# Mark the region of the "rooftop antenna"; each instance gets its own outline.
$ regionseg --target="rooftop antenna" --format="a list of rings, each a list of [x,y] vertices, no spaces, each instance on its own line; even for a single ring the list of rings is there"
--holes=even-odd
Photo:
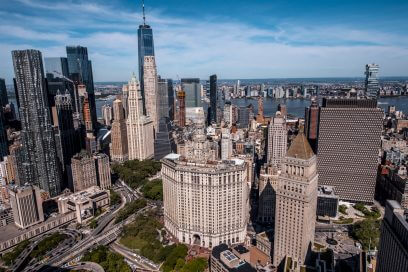
[[[145,9],[144,0],[142,0],[142,4],[143,16],[143,23],[144,27],[146,25],[145,22],[145,18],[146,20],[145,15]]]

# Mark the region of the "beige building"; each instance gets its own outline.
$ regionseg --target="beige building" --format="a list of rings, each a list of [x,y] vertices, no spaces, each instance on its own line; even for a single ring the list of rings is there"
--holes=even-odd
[[[98,208],[103,208],[109,206],[110,200],[110,195],[108,190],[101,190],[98,186],[93,186],[83,191],[68,195],[59,197],[57,201],[58,205],[59,213],[64,214],[75,212],[76,218],[78,223],[82,223],[85,219],[92,218]]]
[[[144,88],[145,101],[146,115],[150,117],[153,122],[154,131],[157,131],[158,125],[158,104],[159,106],[158,99],[159,101],[158,92],[158,88],[157,71],[156,64],[154,56],[144,56]]]
[[[37,186],[28,185],[22,186],[10,185],[9,187],[10,203],[13,211],[14,221],[16,226],[20,228],[24,229],[44,221],[44,216],[43,212],[41,195],[40,190]]]
[[[152,119],[148,116],[143,115],[143,104],[139,82],[134,74],[128,84],[128,102],[129,114],[126,122],[127,128],[128,147],[129,153],[129,159],[132,160],[136,159],[141,160],[152,158],[154,154],[154,132]]]
[[[276,117],[271,118],[268,128],[267,151],[267,162],[272,165],[274,165],[280,169],[281,169],[281,163],[286,154],[287,146],[287,134],[286,121],[284,116],[278,111],[275,116]]]
[[[274,222],[275,216],[276,191],[278,184],[280,171],[274,166],[269,165],[265,165],[260,169],[259,186],[259,196],[258,217],[258,221],[262,223],[268,223],[270,224]]]
[[[316,162],[316,158],[302,130],[293,141],[283,162],[282,171],[279,177],[276,195],[275,229],[274,244],[274,256],[273,263],[276,267],[283,261],[285,257],[290,257],[300,264],[304,263],[314,239],[316,214],[317,196],[317,186],[318,178]]]
[[[95,162],[95,164],[97,175],[97,183],[99,187],[103,190],[112,188],[111,187],[111,174],[109,158],[106,154],[103,153],[93,154],[93,158]]]
[[[212,161],[207,163],[194,160],[194,157],[184,158],[177,154],[169,154],[162,161],[162,168],[164,203],[164,218],[165,226],[171,234],[177,238],[180,242],[192,245],[197,245],[208,248],[212,248],[222,243],[235,244],[244,242],[249,214],[248,208],[249,204],[248,200],[249,188],[247,181],[247,175],[246,162],[238,159],[227,161]]]
[[[97,186],[97,175],[96,171],[94,157],[90,156],[85,152],[82,152],[75,155],[71,160],[72,177],[73,183],[73,188],[74,192],[81,191],[92,186]]]
[[[114,113],[111,131],[111,138],[110,153],[112,161],[116,161],[121,162],[128,160],[128,148],[127,131],[123,105],[121,99],[116,99],[113,103],[113,113]]]

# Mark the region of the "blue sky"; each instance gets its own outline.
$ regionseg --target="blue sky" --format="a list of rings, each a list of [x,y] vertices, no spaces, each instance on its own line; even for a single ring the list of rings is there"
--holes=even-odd
[[[363,76],[364,64],[374,62],[380,64],[380,76],[408,76],[408,5],[408,1],[348,0],[293,0],[289,1],[197,0],[146,0],[147,22],[153,27],[158,71],[163,77],[196,77],[205,78],[216,72],[219,78],[258,78]],[[95,81],[127,81],[133,71],[137,72],[137,29],[141,21],[141,6],[139,0],[0,0],[0,77],[4,77],[10,83],[13,76],[10,50],[17,49],[35,48],[42,51],[44,57],[65,56],[65,45],[81,45],[87,47],[93,64]]]

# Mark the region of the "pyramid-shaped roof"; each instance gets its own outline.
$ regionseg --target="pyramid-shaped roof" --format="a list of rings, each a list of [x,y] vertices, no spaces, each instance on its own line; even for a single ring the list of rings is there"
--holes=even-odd
[[[301,130],[296,137],[292,142],[287,153],[287,157],[299,158],[300,159],[307,160],[314,156],[314,153],[305,135],[302,130]]]

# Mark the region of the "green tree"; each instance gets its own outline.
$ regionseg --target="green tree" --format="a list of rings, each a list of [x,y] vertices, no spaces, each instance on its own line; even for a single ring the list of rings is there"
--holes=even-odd
[[[185,264],[180,271],[183,272],[192,272],[190,271],[198,272],[202,272],[208,267],[208,263],[207,259],[203,258],[195,258],[185,263]]]
[[[357,222],[353,225],[351,233],[354,238],[360,242],[365,250],[370,249],[368,248],[374,249],[374,247],[378,247],[379,240],[380,234],[380,220],[375,220],[370,218],[359,222]]]
[[[4,254],[1,258],[5,264],[5,265],[9,266],[13,264],[16,259],[30,243],[30,241],[28,240],[24,240],[15,246],[13,250]]]
[[[120,195],[116,192],[114,190],[110,189],[110,205],[116,205],[121,203],[121,199]]]

